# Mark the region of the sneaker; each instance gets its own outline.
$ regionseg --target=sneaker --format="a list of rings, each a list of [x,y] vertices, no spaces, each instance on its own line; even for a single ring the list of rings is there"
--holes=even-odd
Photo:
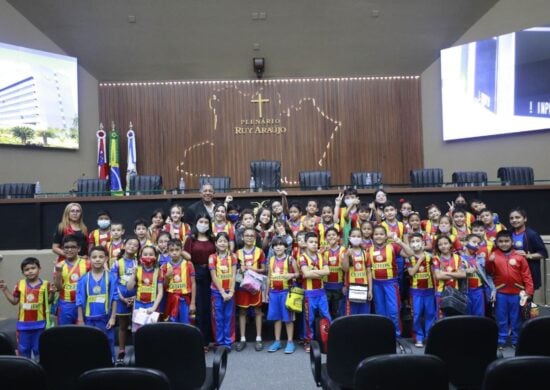
[[[255,350],[258,351],[258,352],[263,350],[264,348],[263,342],[260,340],[261,341],[256,341],[255,344]]]
[[[304,349],[306,353],[309,353],[311,350],[310,344],[308,343],[304,343]]]
[[[498,350],[502,351],[503,349],[504,351],[504,344],[498,344]]]
[[[246,342],[244,341],[240,341],[236,343],[235,344],[235,350],[238,352],[240,352],[246,348]]]
[[[290,341],[288,341],[286,347],[284,351],[285,354],[291,354],[295,352],[296,348],[294,343]]]
[[[268,352],[275,352],[282,348],[280,341],[276,341],[268,348]]]
[[[415,346],[415,347],[419,348],[423,348],[424,346],[423,342],[422,341],[418,341],[414,344]]]
[[[119,352],[119,353],[115,362],[115,365],[118,366],[123,366],[124,364],[125,354],[126,356],[125,352]]]

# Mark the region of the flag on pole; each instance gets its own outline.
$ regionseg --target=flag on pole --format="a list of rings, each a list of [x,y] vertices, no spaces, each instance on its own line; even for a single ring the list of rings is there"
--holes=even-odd
[[[132,122],[130,122],[129,126],[129,130],[127,133],[127,161],[126,184],[126,191],[129,195],[131,177],[137,175],[137,169],[136,165],[137,159],[136,155],[135,132],[134,133]]]
[[[119,136],[115,129],[115,124],[116,123],[112,122],[112,129],[110,133],[109,149],[110,183],[111,195],[119,196],[123,196],[122,188],[119,165]]]
[[[109,169],[108,164],[106,158],[107,158],[106,147],[106,133],[102,123],[100,123],[99,129],[96,134],[97,138],[97,156],[98,174],[98,178],[104,180],[108,178],[109,174]]]

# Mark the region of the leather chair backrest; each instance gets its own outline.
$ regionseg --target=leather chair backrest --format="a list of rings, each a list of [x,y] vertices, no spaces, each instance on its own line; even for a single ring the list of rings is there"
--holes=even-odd
[[[114,368],[106,368],[90,370],[81,375],[78,381],[78,390],[119,390],[123,389],[140,390],[170,390],[170,383],[165,374],[158,370],[149,369],[141,367],[118,367]]]
[[[281,162],[274,160],[259,160],[250,162],[251,175],[254,179],[256,188],[261,188],[264,190],[277,190],[281,188]]]
[[[449,381],[458,388],[480,388],[484,377],[485,370],[490,363],[496,359],[498,332],[496,323],[491,318],[472,316],[454,316],[441,319],[434,324],[429,331],[425,349],[425,353],[437,356],[445,362],[449,371]]]
[[[483,171],[462,171],[460,172],[454,172],[452,175],[452,181],[454,185],[461,186],[470,186],[468,185],[477,186],[483,186],[487,185],[487,173]]]
[[[32,360],[24,357],[14,356],[0,356],[0,378],[1,383],[0,387],[3,389],[31,390],[46,389],[46,374],[41,366]]]
[[[137,193],[146,194],[152,194],[159,193],[162,189],[162,177],[159,175],[138,175],[130,177],[130,192],[133,194]]]
[[[100,179],[77,179],[77,196],[104,196],[108,195],[108,181]]]
[[[396,352],[395,328],[391,320],[383,316],[377,315],[355,315],[353,316],[341,317],[332,322],[329,329],[327,359],[327,372],[331,380],[337,383],[344,388],[353,388],[353,380],[356,367],[364,359],[371,356],[383,354],[391,354]]]
[[[163,322],[144,326],[138,329],[135,335],[135,363],[137,367],[145,367],[159,370],[165,373],[169,379],[174,389],[190,389],[201,388],[207,376],[203,345],[203,339],[199,329],[187,324]]]
[[[500,167],[497,171],[497,177],[501,179],[502,185],[534,185],[534,173],[533,168],[529,167]]]
[[[331,185],[331,175],[330,171],[300,171],[299,174],[299,178],[300,186],[302,190],[315,190],[320,188],[323,189],[328,189]]]
[[[443,184],[443,170],[440,168],[429,168],[427,169],[419,169],[410,171],[410,180],[413,187],[441,187]]]
[[[112,356],[107,336],[98,328],[73,325],[65,325],[46,329],[41,335],[39,341],[40,363],[46,372],[48,388],[53,388],[57,390],[74,389],[81,374],[91,369],[112,367]]]
[[[7,198],[8,196],[12,198],[33,198],[35,194],[35,183],[4,183],[0,185],[0,198]]]
[[[447,368],[444,362],[435,356],[429,355],[413,355],[407,354],[403,355],[391,354],[389,355],[381,355],[370,357],[362,361],[357,368],[355,374],[355,388],[365,390],[385,389],[430,390],[449,390]]]
[[[199,179],[199,187],[201,187],[205,184],[211,184],[213,187],[215,192],[227,192],[231,189],[230,186],[231,178],[228,176],[217,177],[209,176],[200,176]]]
[[[550,317],[544,316],[533,318],[523,323],[519,332],[518,341],[516,348],[516,356],[522,356],[533,355],[550,357]]]
[[[483,384],[483,390],[521,389],[533,389],[544,388],[544,383],[548,383],[548,372],[550,372],[550,357],[542,356],[523,356],[521,357],[513,357],[496,360],[487,367]]]
[[[355,188],[361,189],[362,188],[379,188],[382,184],[382,172],[351,172],[351,185]]]

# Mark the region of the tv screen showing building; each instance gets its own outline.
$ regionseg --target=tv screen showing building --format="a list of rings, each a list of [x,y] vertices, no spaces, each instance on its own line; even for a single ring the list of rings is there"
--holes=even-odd
[[[0,144],[73,149],[79,149],[78,111],[77,58],[0,43]]]

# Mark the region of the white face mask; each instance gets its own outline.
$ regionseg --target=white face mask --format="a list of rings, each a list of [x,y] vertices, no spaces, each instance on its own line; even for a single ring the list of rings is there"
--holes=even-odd
[[[209,227],[209,225],[208,224],[198,223],[197,222],[196,227],[198,232],[200,233],[204,233],[208,231]]]
[[[450,230],[450,228],[446,226],[439,226],[439,229],[441,233],[448,233]]]
[[[361,244],[362,240],[360,237],[351,237],[350,236],[349,241],[352,246],[359,246]]]
[[[97,224],[100,229],[107,229],[110,225],[110,221],[108,220],[99,220],[98,219]]]
[[[405,217],[409,216],[411,212],[408,210],[404,210],[400,213]]]
[[[352,206],[355,202],[355,200],[353,199],[345,199],[344,201],[346,205],[348,208]]]
[[[421,242],[413,242],[415,243],[410,243],[410,247],[413,251],[417,251],[421,250],[423,245],[422,244]]]

